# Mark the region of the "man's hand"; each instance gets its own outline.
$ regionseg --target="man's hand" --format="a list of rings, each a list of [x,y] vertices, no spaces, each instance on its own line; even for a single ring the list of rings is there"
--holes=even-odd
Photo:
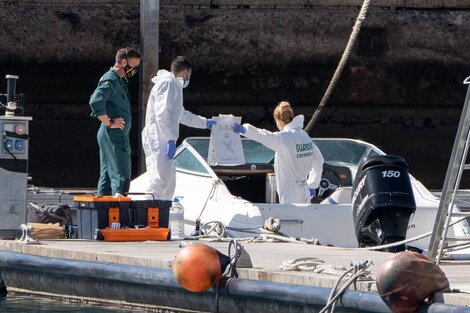
[[[109,128],[118,128],[123,129],[125,125],[126,124],[124,119],[119,117],[120,118],[110,119],[110,125],[106,126]]]
[[[111,129],[115,129],[120,128],[118,129],[123,129],[126,123],[124,119],[122,117],[118,117],[113,119],[109,118],[110,117],[106,114],[103,114],[103,115],[98,116],[98,118],[106,127]]]
[[[212,129],[212,126],[216,124],[216,121],[212,119],[207,119],[206,122],[206,129]]]

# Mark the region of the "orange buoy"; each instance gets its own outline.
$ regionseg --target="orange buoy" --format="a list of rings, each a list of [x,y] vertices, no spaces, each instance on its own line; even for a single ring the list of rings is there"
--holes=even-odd
[[[208,289],[219,281],[228,264],[230,263],[230,258],[211,247],[204,244],[193,244],[182,248],[176,256],[172,266],[173,273],[178,283],[186,290],[194,292],[200,292]]]
[[[393,313],[409,313],[416,312],[426,299],[431,296],[437,291],[449,291],[449,282],[443,271],[428,258],[415,252],[406,251],[395,254],[381,265],[377,271],[376,282],[379,294],[384,301]]]

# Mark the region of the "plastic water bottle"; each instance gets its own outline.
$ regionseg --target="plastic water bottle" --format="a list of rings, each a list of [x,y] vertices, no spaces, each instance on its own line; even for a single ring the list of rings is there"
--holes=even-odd
[[[170,208],[169,213],[169,226],[171,230],[171,240],[181,240],[185,238],[184,233],[184,208],[179,201],[182,197],[175,197]]]

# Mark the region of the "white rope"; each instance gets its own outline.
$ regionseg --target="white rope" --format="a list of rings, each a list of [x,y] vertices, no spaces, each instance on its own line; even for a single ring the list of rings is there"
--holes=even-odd
[[[279,231],[281,224],[280,220],[270,217],[265,222],[263,226],[257,226],[245,228],[241,228],[226,226],[221,221],[211,221],[201,225],[200,230],[201,235],[194,237],[198,239],[209,241],[229,241],[227,230],[249,233],[252,233],[256,236],[247,238],[237,238],[240,240],[248,240],[251,242],[287,242],[303,244],[308,244],[319,245],[319,241],[314,238],[309,239],[307,238],[295,238],[287,235]]]
[[[396,242],[384,245],[379,246],[363,247],[362,247],[358,249],[367,250],[379,250],[393,247],[416,241],[422,239],[426,237],[431,236],[432,232],[433,231],[431,231],[411,238]],[[448,227],[450,227],[466,219],[466,217],[459,219],[458,220],[451,223],[450,223]]]
[[[406,239],[401,241],[388,244],[384,245],[367,247],[362,247],[358,249],[367,250],[379,250],[393,247],[398,246],[411,242],[416,241],[429,236],[432,234],[432,231],[420,235],[412,238]]]
[[[281,226],[281,222],[279,218],[277,218],[269,217],[264,223],[264,224],[263,228],[270,231],[274,232],[278,232],[280,230]]]
[[[310,239],[304,238],[295,238],[281,233],[275,234],[277,233],[262,233],[264,234],[260,234],[259,241],[274,242],[278,241],[285,242],[304,244],[308,244],[319,245],[319,241],[318,240],[314,238]]]
[[[206,239],[210,240],[213,239],[221,241],[228,241],[232,240],[227,234],[226,230],[233,230],[241,232],[252,233],[259,234],[260,229],[262,229],[261,226],[258,226],[246,228],[238,228],[234,227],[226,226],[220,221],[211,221],[201,225],[200,230],[201,235],[195,237],[198,239]],[[239,240],[248,240],[253,241],[257,239],[254,237],[249,237],[247,238],[236,238]],[[257,230],[257,232],[253,231]]]
[[[370,0],[365,0],[362,5],[361,9],[357,18],[351,34],[344,52],[338,65],[331,81],[321,101],[309,122],[305,128],[305,132],[309,133],[312,127],[326,103],[330,97],[336,84],[340,77],[349,57],[357,37],[360,31],[361,26],[366,17],[370,2]]]
[[[373,264],[369,259],[365,261],[361,262],[354,261],[350,263],[352,267],[340,276],[336,282],[330,293],[328,301],[325,307],[318,313],[323,313],[327,312],[330,313],[334,313],[336,307],[336,303],[353,282],[354,284],[359,277],[365,277],[371,272],[366,269]],[[353,274],[345,283],[340,289],[336,294],[336,290],[340,283],[343,279],[351,273]]]
[[[209,199],[211,199],[215,193],[217,186],[217,185],[220,180],[221,179],[212,181],[212,186],[207,198],[206,199],[204,204],[198,217],[196,221],[200,221],[202,215],[205,209]]]
[[[233,238],[223,237],[198,237],[197,239],[201,241],[210,242],[229,242],[233,240]],[[236,240],[241,242],[242,241],[248,243],[254,242],[255,241],[253,237],[245,237],[243,238],[235,238],[238,239]]]
[[[288,260],[284,261],[282,265],[280,267],[281,270],[288,271],[312,271],[316,269],[318,266],[325,264],[323,263],[325,262],[320,259],[312,257],[303,257],[292,260]]]
[[[303,257],[292,260],[285,260],[279,268],[284,271],[309,271],[318,274],[343,275],[349,271],[346,267],[342,266],[325,263],[323,260],[313,257]]]
[[[212,236],[210,237],[214,237],[214,235],[218,238],[225,237],[225,226],[222,222],[218,221],[211,221],[204,224],[200,227],[200,231],[202,235],[196,237],[198,238],[202,238]]]
[[[302,257],[292,260],[284,261],[280,268],[281,270],[290,271],[311,271],[314,273],[330,274],[339,276],[332,289],[331,290],[327,303],[320,313],[333,313],[336,307],[337,302],[347,289],[361,277],[367,277],[371,272],[367,269],[373,264],[371,260],[361,261],[352,261],[349,269],[343,266],[334,265],[325,263],[323,260],[313,257]],[[349,277],[337,293],[336,291],[340,283],[345,277]]]

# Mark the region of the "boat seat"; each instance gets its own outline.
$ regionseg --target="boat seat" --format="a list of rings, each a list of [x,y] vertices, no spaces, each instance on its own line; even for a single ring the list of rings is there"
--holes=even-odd
[[[352,186],[349,186],[345,187],[339,187],[328,197],[321,202],[321,204],[351,204],[352,188]]]

